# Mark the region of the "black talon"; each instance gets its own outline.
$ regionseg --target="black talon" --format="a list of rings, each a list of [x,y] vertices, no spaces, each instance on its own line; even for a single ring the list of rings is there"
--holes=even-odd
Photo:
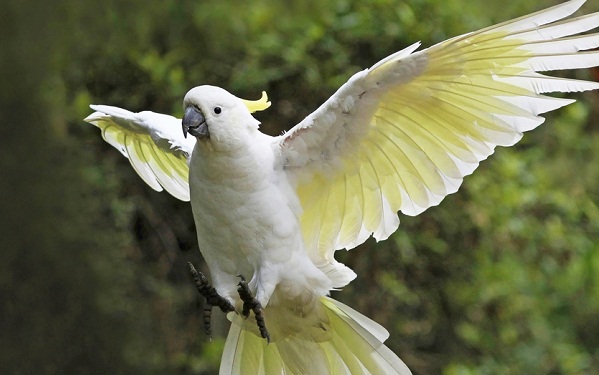
[[[214,287],[210,285],[206,277],[200,272],[196,270],[192,263],[188,262],[188,266],[197,288],[200,294],[206,299],[206,303],[204,307],[203,319],[205,332],[207,336],[211,337],[211,319],[212,307],[216,306],[220,308],[222,312],[227,313],[235,310],[234,306],[227,300],[218,294]]]
[[[268,344],[270,341],[270,336],[266,327],[263,311],[263,309],[259,301],[253,295],[248,286],[246,280],[242,275],[237,275],[241,279],[238,285],[238,292],[241,299],[243,301],[242,314],[245,318],[249,317],[250,310],[254,312],[255,318],[262,338],[266,339]]]

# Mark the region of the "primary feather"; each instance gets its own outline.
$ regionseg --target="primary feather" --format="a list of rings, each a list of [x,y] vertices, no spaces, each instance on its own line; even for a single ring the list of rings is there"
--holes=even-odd
[[[221,374],[409,374],[409,370],[398,357],[382,344],[388,336],[385,329],[361,314],[325,296],[330,289],[343,287],[357,275],[334,259],[335,250],[353,248],[372,236],[383,241],[399,227],[398,211],[414,216],[441,202],[444,197],[457,191],[464,179],[499,146],[511,146],[544,121],[542,115],[574,101],[542,95],[553,92],[572,92],[599,89],[599,83],[541,75],[541,71],[599,66],[599,34],[583,34],[599,26],[599,13],[568,19],[585,1],[572,0],[548,9],[475,32],[464,34],[418,52],[418,43],[392,55],[350,78],[329,100],[290,131],[278,137],[263,135],[250,112],[266,109],[270,104],[265,96],[259,101],[244,101],[217,87],[203,86],[192,89],[185,97],[186,113],[193,113],[193,121],[186,116],[183,124],[200,139],[184,139],[179,119],[150,112],[134,113],[114,107],[92,106],[97,112],[85,119],[101,128],[104,139],[128,157],[138,174],[157,191],[163,188],[182,200],[191,199],[200,248],[207,262],[218,294],[240,307],[237,289],[238,273],[251,278],[249,286],[263,307],[272,342],[269,346],[260,336],[254,320],[229,314],[232,324],[221,363]]]

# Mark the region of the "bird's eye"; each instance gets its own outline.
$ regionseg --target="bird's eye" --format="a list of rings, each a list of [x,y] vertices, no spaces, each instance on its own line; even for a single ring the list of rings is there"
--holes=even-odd
[[[220,107],[215,107],[213,111],[214,111],[215,114],[220,114],[222,112],[222,108]]]

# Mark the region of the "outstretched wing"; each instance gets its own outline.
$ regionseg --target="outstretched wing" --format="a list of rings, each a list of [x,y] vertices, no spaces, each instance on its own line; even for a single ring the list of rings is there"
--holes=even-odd
[[[281,163],[294,183],[304,211],[301,218],[303,234],[312,259],[327,271],[338,272],[351,280],[353,274],[333,259],[334,249],[355,247],[372,235],[378,240],[385,239],[399,226],[398,211],[408,215],[417,215],[457,190],[465,176],[473,172],[480,162],[492,154],[496,146],[511,146],[521,139],[523,132],[533,129],[545,120],[538,115],[574,102],[540,95],[549,92],[570,92],[598,89],[598,83],[544,76],[536,71],[585,68],[599,65],[599,51],[587,51],[599,46],[599,34],[577,35],[599,26],[599,13],[567,20],[585,1],[573,0],[537,13],[454,38],[418,52],[416,44],[381,61],[371,68],[356,74],[317,110],[279,139]]]
[[[184,201],[190,201],[189,184],[189,160],[196,142],[196,137],[184,137],[181,120],[172,116],[146,111],[135,113],[121,108],[104,105],[89,105],[95,112],[83,120],[100,128],[104,139],[128,158],[131,164],[140,177],[151,187],[158,192],[165,189],[173,196]],[[271,105],[266,92],[262,92],[261,98],[257,100],[242,100],[244,104],[251,113],[267,109]]]
[[[135,113],[116,107],[101,105],[90,105],[92,109],[96,111],[84,120],[100,128],[104,139],[127,157],[135,170],[144,181],[156,191],[166,190],[175,197],[184,201],[190,201],[188,176],[189,172],[188,162],[196,141],[195,137],[184,138],[182,130],[181,120],[171,116],[147,111]]]

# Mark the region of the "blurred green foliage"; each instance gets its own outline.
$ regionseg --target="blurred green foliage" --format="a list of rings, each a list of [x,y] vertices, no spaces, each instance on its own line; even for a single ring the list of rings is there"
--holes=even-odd
[[[102,141],[97,129],[82,123],[91,103],[112,104],[136,111],[145,109],[181,115],[181,99],[188,89],[199,84],[215,84],[246,98],[257,98],[262,90],[268,91],[274,107],[258,115],[265,133],[276,134],[291,127],[328,98],[351,74],[420,39],[426,47],[443,39],[548,6],[555,1],[479,2],[463,0],[350,0],[286,2],[268,0],[247,2],[174,0],[144,1],[57,0],[45,3],[10,1],[0,4],[0,30],[3,52],[0,60],[2,121],[1,132],[2,251],[0,257],[0,369],[7,374],[132,374],[215,374],[227,325],[221,316],[215,323],[215,338],[210,344],[202,332],[200,303],[186,272],[185,261],[200,263],[189,205],[147,188],[120,154]],[[599,93],[577,94],[578,103],[549,116],[547,124],[527,135],[517,147],[500,150],[467,179],[459,192],[416,218],[402,216],[400,230],[389,240],[376,245],[373,240],[351,252],[340,252],[339,257],[359,274],[359,278],[335,296],[366,313],[390,329],[388,344],[416,374],[592,374],[599,363]],[[585,11],[599,10],[598,3],[586,4]],[[589,71],[581,71],[579,78],[590,78]]]

